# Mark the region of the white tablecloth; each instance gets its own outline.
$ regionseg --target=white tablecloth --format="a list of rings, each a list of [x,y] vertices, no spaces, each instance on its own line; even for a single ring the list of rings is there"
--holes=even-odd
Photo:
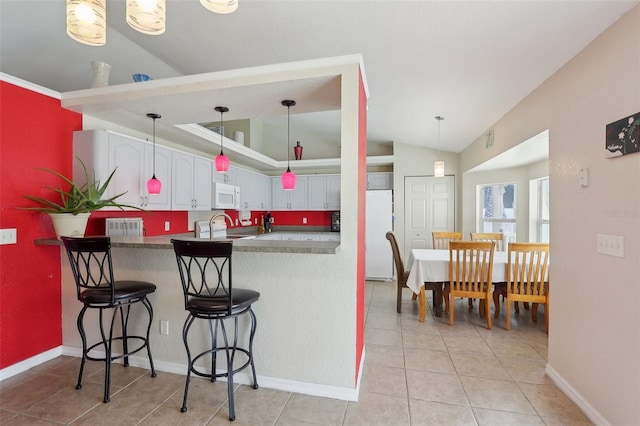
[[[412,249],[409,258],[408,264],[410,268],[407,285],[413,292],[418,293],[424,282],[449,282],[449,250],[419,249]],[[494,261],[492,279],[492,283],[506,282],[508,252],[494,252]]]

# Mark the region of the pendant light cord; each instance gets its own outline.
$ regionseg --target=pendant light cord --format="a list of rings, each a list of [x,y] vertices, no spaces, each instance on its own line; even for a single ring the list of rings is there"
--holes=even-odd
[[[155,142],[156,136],[156,119],[154,116],[153,121],[153,178],[155,178],[155,165],[156,157],[155,153],[156,147],[156,140]]]
[[[287,134],[287,158],[288,166],[287,171],[290,171],[290,152],[289,154],[290,146],[290,106],[287,106],[288,110],[288,114],[287,129],[288,129]]]

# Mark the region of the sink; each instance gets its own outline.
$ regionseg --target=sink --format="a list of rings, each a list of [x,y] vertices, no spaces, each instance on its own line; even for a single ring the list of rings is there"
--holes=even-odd
[[[253,235],[226,235],[225,239],[255,239],[255,236]]]

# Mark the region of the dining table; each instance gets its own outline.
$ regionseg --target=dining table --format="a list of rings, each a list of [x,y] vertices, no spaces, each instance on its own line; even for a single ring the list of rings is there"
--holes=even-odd
[[[418,294],[419,310],[419,321],[422,322],[426,319],[426,306],[425,283],[440,283],[443,285],[449,282],[449,265],[450,259],[449,250],[435,249],[412,249],[408,258],[409,272],[406,285],[415,293]],[[493,284],[506,282],[508,257],[507,252],[501,251],[495,251],[493,260],[492,279]],[[442,311],[442,290],[434,295],[434,309],[436,316],[440,316]],[[445,312],[448,312],[449,306],[449,301],[445,299]]]

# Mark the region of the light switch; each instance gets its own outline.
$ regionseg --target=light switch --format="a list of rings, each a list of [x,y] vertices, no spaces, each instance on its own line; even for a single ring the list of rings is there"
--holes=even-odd
[[[618,257],[624,257],[624,237],[620,236],[616,236],[601,234],[597,234],[597,252],[606,255]]]
[[[580,187],[585,188],[583,187],[588,187],[589,184],[588,179],[588,168],[584,168],[580,170]]]

